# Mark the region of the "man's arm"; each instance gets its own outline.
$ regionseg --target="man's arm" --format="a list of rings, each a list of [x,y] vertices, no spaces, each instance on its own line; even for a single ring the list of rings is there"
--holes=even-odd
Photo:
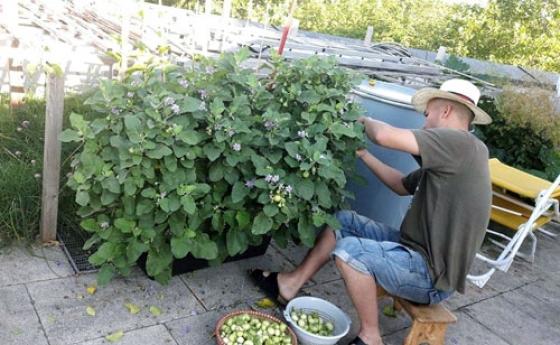
[[[398,128],[392,126],[384,122],[365,117],[359,117],[358,122],[364,125],[366,134],[370,140],[379,145],[384,147],[398,150],[410,153],[415,155],[419,155],[419,145],[414,135],[411,130]]]
[[[378,159],[372,155],[365,149],[361,149],[356,152],[357,156],[361,158],[369,169],[389,188],[399,195],[403,196],[405,195],[409,195],[409,193],[404,186],[402,181],[403,177],[403,174],[397,170],[383,163]]]

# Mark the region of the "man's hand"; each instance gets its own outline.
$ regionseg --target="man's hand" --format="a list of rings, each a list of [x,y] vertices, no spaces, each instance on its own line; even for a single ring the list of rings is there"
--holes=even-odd
[[[367,156],[368,152],[367,149],[363,148],[359,148],[361,149],[356,150],[356,156],[359,158],[363,158],[366,154]]]
[[[365,125],[369,118],[364,116],[360,116],[357,120],[357,122],[362,124]]]

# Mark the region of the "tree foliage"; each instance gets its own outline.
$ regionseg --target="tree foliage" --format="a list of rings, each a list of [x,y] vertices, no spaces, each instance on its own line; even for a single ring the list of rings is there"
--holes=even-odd
[[[393,41],[410,47],[434,50],[443,45],[453,54],[502,63],[513,64],[553,71],[560,71],[560,22],[560,0],[489,0],[487,7],[462,4],[450,4],[442,0],[299,0],[295,16],[300,22],[300,29],[348,37],[363,38],[369,25],[374,27],[374,42]],[[290,0],[232,0],[232,15],[237,18],[247,19],[281,25],[288,13]],[[204,12],[204,0],[164,0],[165,4]],[[215,0],[214,5],[214,13],[221,13],[223,0]]]

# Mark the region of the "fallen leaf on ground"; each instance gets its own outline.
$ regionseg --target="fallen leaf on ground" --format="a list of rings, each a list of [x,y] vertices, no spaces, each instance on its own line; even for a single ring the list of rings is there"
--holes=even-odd
[[[396,312],[393,306],[391,305],[386,305],[383,309],[383,314],[388,317],[396,318],[397,317]]]
[[[96,314],[96,310],[91,306],[87,306],[86,309],[86,313],[91,316],[95,316]]]
[[[269,298],[267,298],[265,297],[256,302],[256,305],[260,308],[266,309],[270,309],[276,307],[276,303],[272,300]]]
[[[152,315],[157,316],[161,315],[161,311],[160,308],[159,308],[155,306],[150,306],[149,310]]]
[[[121,330],[120,330],[106,336],[105,339],[110,342],[112,343],[117,342],[121,340],[124,334],[125,333]]]
[[[139,313],[140,309],[141,309],[138,305],[131,303],[126,303],[125,306],[131,314],[135,314]]]
[[[96,290],[96,286],[95,285],[91,285],[86,288],[87,293],[91,295],[95,294]]]

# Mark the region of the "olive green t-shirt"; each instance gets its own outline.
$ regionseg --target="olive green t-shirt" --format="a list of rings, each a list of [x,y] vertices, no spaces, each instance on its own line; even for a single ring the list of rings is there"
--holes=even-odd
[[[488,151],[485,145],[473,135],[466,131],[442,128],[412,131],[418,143],[420,157],[416,157],[420,162],[421,168],[403,178],[403,185],[409,193],[414,195],[409,209],[401,225],[401,242],[414,250],[418,251],[426,258],[435,287],[440,290],[464,292],[466,276],[477,251],[481,246],[489,220],[491,200],[491,185],[488,164]]]

